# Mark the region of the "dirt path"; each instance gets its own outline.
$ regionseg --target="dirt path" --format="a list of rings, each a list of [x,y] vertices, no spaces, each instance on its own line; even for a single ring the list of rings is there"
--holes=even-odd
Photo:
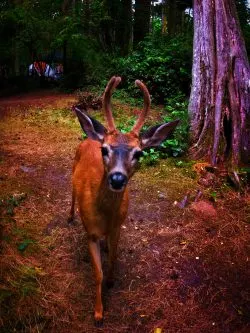
[[[175,160],[163,161],[157,166],[140,170],[131,182],[131,203],[129,217],[122,229],[116,283],[112,290],[104,290],[105,312],[105,321],[103,329],[94,329],[93,324],[94,282],[86,244],[86,236],[80,222],[75,227],[67,227],[66,220],[70,205],[71,189],[70,179],[73,156],[80,137],[79,126],[69,110],[74,98],[62,95],[56,96],[37,96],[0,101],[1,121],[0,181],[2,221],[1,234],[1,253],[0,300],[1,304],[0,323],[3,332],[122,332],[151,332],[158,327],[169,333],[184,332],[231,332],[250,332],[250,293],[249,278],[250,274],[249,223],[249,197],[234,192],[224,183],[212,189],[199,185],[190,167],[182,168],[178,167]],[[210,209],[202,208],[202,204],[181,209],[175,203],[181,201],[188,191],[194,196],[198,188],[204,193],[202,200]],[[216,201],[212,204],[208,200],[216,190]]]

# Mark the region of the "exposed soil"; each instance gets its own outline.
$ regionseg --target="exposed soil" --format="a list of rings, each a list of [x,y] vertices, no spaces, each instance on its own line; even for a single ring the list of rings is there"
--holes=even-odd
[[[187,332],[197,333],[238,332],[250,332],[250,238],[249,231],[250,203],[249,194],[235,192],[224,180],[213,177],[208,185],[201,181],[199,170],[185,162],[181,168],[174,158],[162,161],[157,165],[139,170],[130,183],[131,201],[129,215],[121,233],[115,287],[109,290],[104,289],[105,319],[103,328],[98,329],[93,326],[94,282],[87,248],[86,235],[79,219],[74,227],[66,224],[71,198],[71,170],[75,149],[79,141],[80,129],[70,109],[75,98],[71,96],[44,93],[0,100],[0,134],[1,138],[0,159],[1,238],[0,303],[0,322],[1,332],[122,332],[153,332],[157,327],[168,333]],[[126,117],[133,113],[129,107],[125,107]],[[104,253],[104,272],[106,258]]]

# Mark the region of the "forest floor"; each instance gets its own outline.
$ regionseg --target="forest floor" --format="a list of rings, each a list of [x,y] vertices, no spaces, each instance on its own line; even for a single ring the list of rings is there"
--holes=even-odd
[[[210,172],[206,164],[173,158],[162,160],[155,166],[141,168],[130,182],[131,199],[128,218],[122,229],[119,249],[115,287],[104,291],[105,319],[103,328],[95,328],[93,324],[94,284],[91,265],[87,249],[86,235],[79,219],[75,226],[67,226],[71,197],[71,171],[75,150],[81,135],[80,128],[70,108],[75,101],[74,96],[42,93],[0,100],[0,208],[1,214],[0,237],[1,266],[0,271],[0,332],[61,332],[149,333],[160,327],[166,333],[188,332],[196,333],[238,332],[250,332],[250,196],[246,191],[238,192],[231,188],[225,179]],[[137,112],[124,104],[125,117]],[[123,106],[116,101],[116,115]],[[152,110],[152,117],[157,118],[158,110]]]

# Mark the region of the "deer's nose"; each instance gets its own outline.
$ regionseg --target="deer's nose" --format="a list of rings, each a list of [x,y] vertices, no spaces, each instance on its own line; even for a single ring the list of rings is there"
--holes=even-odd
[[[122,189],[123,186],[125,186],[128,180],[127,176],[119,172],[115,172],[115,173],[109,175],[108,179],[110,184],[113,189],[118,190]]]

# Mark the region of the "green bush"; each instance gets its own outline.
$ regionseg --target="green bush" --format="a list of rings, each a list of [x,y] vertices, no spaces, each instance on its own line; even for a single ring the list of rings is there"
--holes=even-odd
[[[121,58],[113,62],[117,71],[116,72],[123,77],[123,81],[128,87],[132,94],[135,94],[134,83],[135,79],[143,80],[146,84],[152,96],[153,101],[157,103],[165,103],[167,99],[175,95],[180,92],[188,96],[191,82],[192,46],[192,42],[186,38],[179,37],[177,38],[173,38],[149,36],[147,39],[139,44],[138,49],[126,58]]]
[[[141,161],[142,165],[147,166],[152,166],[158,163],[159,160],[161,156],[160,151],[156,148],[151,148],[144,151],[143,152],[143,158],[142,156]]]
[[[165,109],[167,113],[163,118],[165,122],[174,121],[172,120],[180,119],[180,122],[173,134],[172,138],[163,142],[162,146],[165,150],[165,152],[170,152],[174,157],[184,154],[188,146],[188,133],[189,127],[188,106],[188,102],[184,95],[180,94],[169,100],[169,101]]]
[[[178,119],[180,120],[180,122],[173,134],[169,139],[163,142],[159,148],[151,148],[146,150],[142,158],[142,164],[147,166],[151,165],[155,165],[159,160],[171,156],[177,157],[182,155],[185,153],[188,146],[188,131],[189,127],[188,110],[188,101],[184,95],[179,94],[173,98],[168,100],[169,101],[165,108],[166,113],[163,116],[163,122],[169,122]],[[142,129],[146,130],[148,128],[146,126]]]

